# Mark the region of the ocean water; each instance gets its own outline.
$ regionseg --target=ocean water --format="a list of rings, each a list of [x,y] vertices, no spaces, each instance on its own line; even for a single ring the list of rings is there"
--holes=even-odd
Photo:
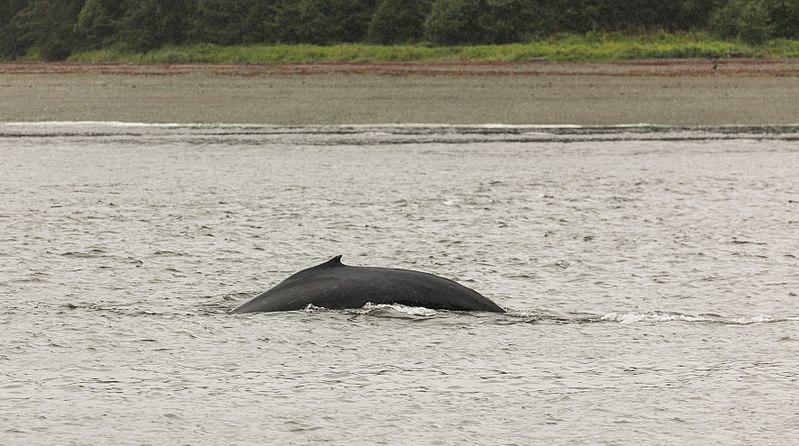
[[[0,134],[0,444],[443,444],[569,445],[578,444],[798,444],[799,429],[799,127],[576,127],[407,125],[311,127],[154,125],[111,123],[3,123]],[[416,269],[451,278],[484,294],[508,310],[508,314],[459,313],[398,306],[374,306],[344,311],[315,308],[297,312],[233,315],[229,310],[297,271],[341,254],[345,264]]]

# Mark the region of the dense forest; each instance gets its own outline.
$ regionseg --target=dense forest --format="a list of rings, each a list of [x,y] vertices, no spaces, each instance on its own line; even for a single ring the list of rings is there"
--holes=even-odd
[[[107,47],[116,47],[137,51],[145,51],[169,45],[208,43],[223,45],[286,43],[330,44],[352,42],[367,42],[379,44],[422,43],[433,45],[490,44],[533,41],[559,33],[615,32],[643,33],[655,30],[675,31],[707,31],[720,38],[759,43],[772,38],[799,38],[799,0],[232,0],[1,0],[0,5],[0,59],[27,58],[61,60],[75,52]]]

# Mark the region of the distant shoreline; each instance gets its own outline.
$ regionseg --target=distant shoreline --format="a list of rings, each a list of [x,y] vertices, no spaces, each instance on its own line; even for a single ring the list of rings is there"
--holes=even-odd
[[[241,63],[163,63],[101,62],[0,62],[0,74],[82,74],[155,75],[201,74],[243,76],[322,74],[368,74],[400,76],[404,75],[451,76],[540,76],[553,75],[560,76],[581,75],[635,77],[647,76],[686,77],[799,77],[799,59],[738,59],[693,58],[689,59],[647,59],[623,61],[389,61],[366,62],[328,61]]]
[[[624,62],[340,62],[237,64],[173,64],[0,62],[0,121],[108,121],[169,123],[245,123],[277,125],[411,123],[476,124],[555,124],[600,125],[640,124],[696,126],[711,125],[785,125],[799,122],[799,61],[736,59],[662,59]]]

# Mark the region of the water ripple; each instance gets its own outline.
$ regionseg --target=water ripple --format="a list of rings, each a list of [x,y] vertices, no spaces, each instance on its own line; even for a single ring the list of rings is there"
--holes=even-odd
[[[307,127],[157,125],[113,123],[0,123],[0,364],[0,444],[171,443],[305,444],[323,441],[344,444],[629,444],[782,444],[799,433],[797,322],[799,163],[796,126],[711,128],[482,126],[329,126]],[[271,314],[231,315],[229,310],[299,270],[342,253],[354,265],[408,268],[436,273],[468,285],[508,309],[508,314],[461,313],[390,305],[340,311],[319,309]]]

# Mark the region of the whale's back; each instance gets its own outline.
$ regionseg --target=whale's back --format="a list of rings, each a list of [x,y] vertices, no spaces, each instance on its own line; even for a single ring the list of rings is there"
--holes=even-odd
[[[502,308],[479,293],[452,280],[424,272],[402,269],[367,267],[355,267],[343,265],[339,255],[327,262],[294,274],[274,287],[246,302],[233,311],[237,313],[300,310],[310,305],[332,309],[360,308],[368,303],[381,304],[397,304],[458,311],[474,311],[505,312]]]

